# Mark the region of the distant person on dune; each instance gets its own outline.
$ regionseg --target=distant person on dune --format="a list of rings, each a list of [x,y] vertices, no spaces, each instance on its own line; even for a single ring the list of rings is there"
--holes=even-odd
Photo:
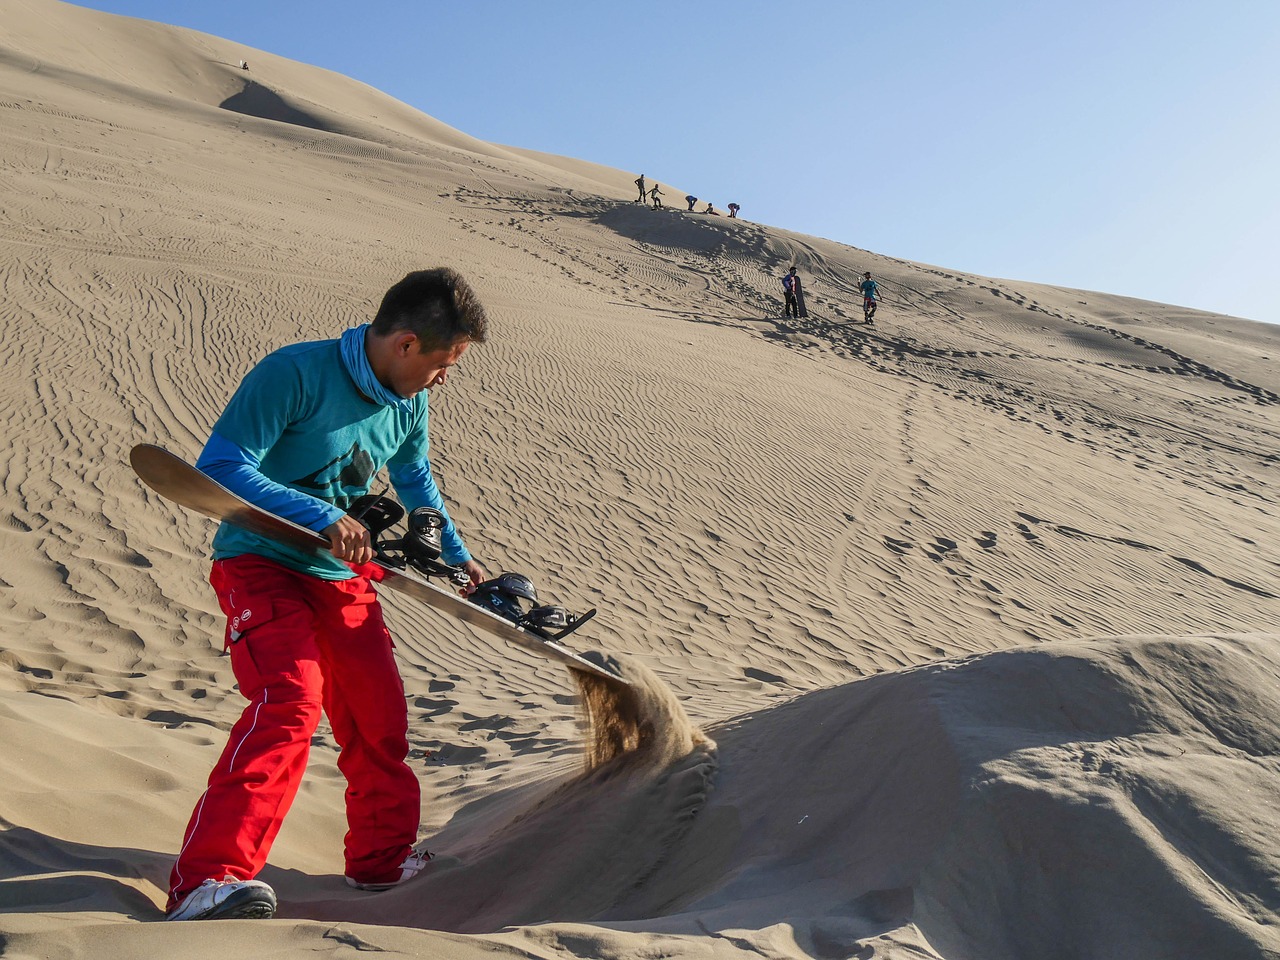
[[[698,199],[695,195],[690,194],[685,197],[690,212],[693,212]]]
[[[796,267],[792,266],[789,271],[782,279],[782,284],[784,291],[784,317],[799,317],[797,294],[800,282]]]
[[[878,285],[872,278],[871,272],[864,272],[864,280],[860,283],[859,287],[863,295],[864,319],[865,323],[872,323],[878,301]]]
[[[712,203],[708,202],[707,206],[703,213],[712,215],[719,216],[719,214],[714,208]]]
[[[642,173],[635,181],[639,191],[639,196],[635,202],[642,203],[646,203],[646,190],[644,173]]]
[[[737,214],[741,207],[736,203],[728,203],[729,217],[732,218],[737,218]]]
[[[659,185],[655,183],[651,190],[649,191],[652,201],[653,209],[659,209],[663,206],[659,198],[663,195],[659,189]]]
[[[428,392],[442,384],[471,344],[487,340],[487,315],[465,280],[449,268],[412,272],[387,292],[372,323],[350,328],[340,338],[287,346],[268,355],[246,375],[216,423],[196,466],[249,502],[322,534],[331,542],[328,554],[298,550],[224,522],[214,539],[210,580],[227,619],[225,645],[245,706],[193,812],[171,873],[166,916],[171,921],[270,918],[277,907],[274,891],[257,877],[303,780],[308,754],[323,711],[340,750],[337,765],[346,779],[345,874],[347,885],[372,892],[393,888],[421,874],[432,855],[415,847],[421,811],[419,780],[407,763],[407,705],[390,638],[372,582],[379,578],[369,529],[347,512],[385,466],[406,508],[431,508],[442,525],[442,560],[462,566],[475,586],[487,577],[450,520],[428,460]]]

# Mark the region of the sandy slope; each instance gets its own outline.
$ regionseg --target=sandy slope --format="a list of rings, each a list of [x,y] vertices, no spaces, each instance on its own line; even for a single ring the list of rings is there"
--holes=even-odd
[[[0,952],[15,956],[270,956],[305,950],[451,956],[1180,957],[1273,955],[1277,952],[1275,626],[1280,607],[1276,498],[1280,335],[1258,323],[1100,294],[959,274],[760,225],[632,205],[632,173],[482,143],[346,78],[214,38],[39,0],[4,0],[0,32],[0,418],[0,743]],[[222,626],[204,577],[210,525],[144,492],[124,463],[130,445],[148,439],[193,457],[239,377],[269,348],[362,322],[387,286],[411,268],[456,264],[480,290],[498,330],[433,401],[434,466],[471,548],[499,568],[530,571],[550,596],[603,610],[580,643],[616,652],[655,691],[662,742],[684,746],[583,775],[574,685],[560,668],[407,603],[389,602],[410,698],[415,763],[424,779],[424,834],[457,861],[420,886],[373,898],[340,885],[341,781],[327,735],[267,870],[289,920],[196,927],[152,923],[178,835],[240,703],[214,644]],[[777,277],[794,262],[808,283],[809,321],[783,321]],[[888,295],[874,328],[857,323],[856,279],[870,268]]]

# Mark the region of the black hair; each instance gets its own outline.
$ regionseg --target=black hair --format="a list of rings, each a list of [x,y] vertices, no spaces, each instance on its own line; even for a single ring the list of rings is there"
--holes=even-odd
[[[462,341],[485,343],[488,336],[488,321],[485,311],[469,284],[453,269],[443,267],[411,272],[387,291],[372,324],[374,335],[384,336],[399,330],[408,330],[418,337],[421,352],[449,348]]]

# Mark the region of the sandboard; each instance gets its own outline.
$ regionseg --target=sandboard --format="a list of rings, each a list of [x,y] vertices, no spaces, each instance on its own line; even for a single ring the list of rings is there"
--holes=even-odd
[[[808,314],[802,285],[797,276],[794,291],[797,308],[798,318],[807,318]]]
[[[324,536],[249,503],[185,461],[161,447],[150,444],[140,444],[131,449],[130,460],[134,471],[146,485],[166,499],[216,520],[229,522],[255,533],[291,546],[328,553],[330,543]],[[374,564],[383,571],[381,585],[419,600],[489,634],[563,663],[570,668],[622,683],[627,683],[609,666],[607,657],[595,654],[603,662],[597,663],[553,640],[543,639],[450,591],[434,584],[410,570],[397,568],[375,560]]]

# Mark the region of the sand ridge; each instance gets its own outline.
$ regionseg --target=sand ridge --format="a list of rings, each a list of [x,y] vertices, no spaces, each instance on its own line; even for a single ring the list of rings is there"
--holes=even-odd
[[[0,30],[0,423],[0,732],[8,774],[0,792],[0,934],[14,955],[106,956],[379,949],[396,955],[673,956],[1255,956],[1277,951],[1268,813],[1275,797],[1271,652],[1280,599],[1276,557],[1277,333],[1260,323],[1097,293],[968,275],[757,224],[631,204],[634,173],[479,142],[349,79],[211,37],[36,0],[9,0]],[[129,447],[149,440],[191,459],[244,371],[276,345],[331,336],[366,319],[383,291],[407,270],[438,263],[460,267],[494,316],[495,334],[432,399],[434,464],[451,511],[475,551],[497,568],[527,571],[553,601],[602,612],[575,640],[654,678],[663,757],[624,777],[584,771],[580,691],[562,668],[395,597],[387,603],[410,702],[412,757],[424,785],[423,837],[458,864],[441,873],[437,899],[357,895],[341,886],[342,783],[327,730],[316,738],[308,780],[263,876],[280,891],[286,920],[181,930],[155,922],[176,839],[241,703],[217,644],[223,625],[205,578],[211,524],[147,493],[125,466]],[[810,319],[784,320],[778,276],[793,263],[805,277]],[[887,296],[874,327],[862,326],[855,282],[869,268]]]

